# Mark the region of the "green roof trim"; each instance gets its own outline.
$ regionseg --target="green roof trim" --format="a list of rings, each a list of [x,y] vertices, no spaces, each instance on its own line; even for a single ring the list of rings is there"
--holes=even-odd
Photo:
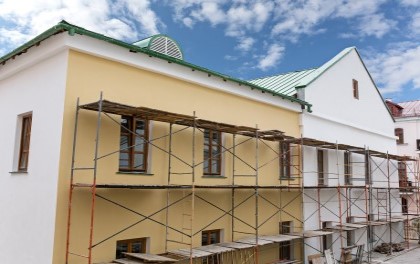
[[[118,40],[106,36],[92,31],[87,30],[81,27],[73,25],[63,20],[56,25],[37,36],[23,45],[0,58],[0,64],[5,64],[8,60],[27,52],[27,50],[54,35],[67,31],[70,36],[77,34],[87,36],[113,44],[127,49],[133,52],[139,52],[173,63],[191,68],[191,69],[207,73],[210,76],[215,76],[227,81],[227,80],[238,83],[240,85],[248,86],[252,89],[259,90],[264,93],[270,93],[274,96],[278,96],[283,99],[300,104],[303,110],[306,108],[308,112],[312,112],[310,103],[290,96],[275,92],[255,84],[213,71],[166,55]]]

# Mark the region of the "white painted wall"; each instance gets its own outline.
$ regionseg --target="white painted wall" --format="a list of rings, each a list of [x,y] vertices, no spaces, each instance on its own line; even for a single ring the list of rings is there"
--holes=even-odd
[[[1,215],[0,234],[0,258],[2,263],[52,263],[55,222],[58,171],[61,137],[65,81],[68,52],[56,48],[57,39],[44,42],[38,47],[32,49],[27,53],[7,62],[4,66],[0,66],[0,119],[2,123],[0,134],[0,207]],[[18,124],[18,115],[32,111],[32,127],[28,169],[28,173],[12,173],[14,160],[15,144]]]
[[[420,139],[420,117],[407,117],[405,118],[396,118],[395,128],[402,128],[404,131],[404,144],[397,144],[398,154],[401,155],[405,155],[417,158],[419,157],[419,151],[417,151],[416,142],[417,139]]]
[[[362,147],[369,147],[369,149],[396,154],[396,150],[394,132],[394,123],[382,99],[370,78],[368,73],[359,58],[356,51],[352,50],[317,79],[304,90],[306,100],[313,104],[313,113],[305,113],[302,118],[303,130],[303,136],[335,143],[335,142]],[[358,80],[359,86],[359,99],[353,98],[353,92],[352,79]]]

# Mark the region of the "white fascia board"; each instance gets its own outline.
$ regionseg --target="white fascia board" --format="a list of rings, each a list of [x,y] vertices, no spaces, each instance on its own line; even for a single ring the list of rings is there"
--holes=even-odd
[[[306,113],[302,113],[303,117],[308,116],[306,117],[316,118],[325,121],[341,125],[344,127],[348,127],[372,134],[385,138],[395,140],[395,135],[391,134],[386,134],[379,131],[371,130],[372,129],[361,128],[355,124],[349,122],[344,120],[341,120],[318,114],[308,113],[304,112]],[[303,122],[303,126],[305,126],[305,122],[303,118],[302,124]],[[305,136],[305,134],[302,135]]]
[[[420,121],[420,117],[418,116],[414,116],[412,117],[403,117],[395,118],[395,123],[411,122],[416,122]]]
[[[154,57],[141,53],[134,53],[124,48],[99,40],[89,37],[79,35],[69,36],[66,34],[61,34],[60,37],[65,37],[67,47],[73,50],[132,66],[138,68],[175,78],[200,85],[212,89],[221,91],[252,100],[260,102],[296,112],[302,112],[301,105],[295,102],[289,101],[280,97],[251,88],[219,77],[208,75],[207,73],[192,69],[188,67],[174,63],[169,63],[162,59]]]
[[[34,46],[30,48],[27,52],[7,61],[4,65],[0,65],[0,80],[5,79],[14,74],[20,71],[30,67],[65,50],[68,49],[65,45],[65,40],[62,36],[62,33],[51,37],[41,42],[39,46]]]

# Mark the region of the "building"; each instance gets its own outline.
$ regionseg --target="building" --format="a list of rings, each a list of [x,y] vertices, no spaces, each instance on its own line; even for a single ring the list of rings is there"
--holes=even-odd
[[[305,101],[265,89],[259,86],[202,68],[182,60],[182,53],[174,40],[162,35],[147,39],[132,45],[98,34],[63,21],[0,59],[0,106],[5,129],[1,129],[0,189],[0,209],[5,212],[0,227],[1,260],[7,263],[101,263],[124,257],[123,252],[161,254],[184,261],[197,260],[216,264],[219,258],[264,263],[284,258],[302,258],[301,237],[283,234],[302,230],[301,190],[288,185],[300,185],[300,181],[280,180],[279,143],[285,137],[300,137],[299,114],[303,111],[310,111],[311,105]],[[21,243],[29,245],[22,254]],[[219,242],[218,247],[202,247]],[[291,173],[297,174],[298,168],[292,168]]]
[[[403,156],[407,156],[417,160],[420,147],[419,121],[420,107],[419,101],[413,101],[397,103],[393,102],[390,100],[386,100],[386,102],[395,119],[395,132],[398,154]],[[399,171],[399,177],[402,208],[404,213],[410,216],[417,216],[420,214],[419,209],[418,163],[407,163],[402,161],[398,163]],[[411,238],[418,238],[417,232],[411,232]]]
[[[372,249],[377,243],[404,241],[403,224],[410,216],[402,216],[399,195],[397,162],[411,163],[413,158],[396,156],[394,123],[355,48],[348,48],[319,68],[272,77],[268,86],[264,79],[249,82],[230,77],[186,62],[177,42],[165,35],[157,35],[129,45],[63,21],[0,59],[0,106],[5,129],[0,130],[0,209],[5,212],[0,227],[0,258],[6,263],[108,263],[112,261],[142,263],[134,258],[182,263],[274,263],[280,260],[301,260],[332,247],[337,258],[346,254],[347,246],[364,244],[368,261]],[[23,255],[20,244],[24,241],[28,246]]]
[[[304,145],[302,174],[304,185],[303,193],[304,207],[304,230],[329,230],[335,233],[321,238],[305,238],[305,256],[322,253],[325,249],[332,248],[336,258],[341,258],[345,253],[355,249],[354,245],[364,245],[365,254],[370,261],[370,253],[375,246],[385,242],[397,243],[405,241],[404,230],[404,219],[399,195],[398,164],[402,157],[396,156],[397,152],[394,134],[394,121],[361,58],[356,48],[352,47],[345,49],[320,67],[252,80],[251,82],[262,87],[307,101],[313,104],[313,112],[302,112],[300,126]]]

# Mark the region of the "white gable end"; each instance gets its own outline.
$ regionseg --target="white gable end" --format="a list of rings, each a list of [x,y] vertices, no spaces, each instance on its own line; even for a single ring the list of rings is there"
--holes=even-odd
[[[303,135],[306,137],[315,138],[327,141],[353,145],[393,153],[395,153],[396,149],[394,133],[394,122],[371,78],[359,56],[355,48],[339,59],[321,74],[304,89],[305,99],[313,105],[313,113],[305,113],[302,118],[303,130]],[[353,79],[357,80],[358,84],[358,90],[359,99],[355,98],[353,92]]]

